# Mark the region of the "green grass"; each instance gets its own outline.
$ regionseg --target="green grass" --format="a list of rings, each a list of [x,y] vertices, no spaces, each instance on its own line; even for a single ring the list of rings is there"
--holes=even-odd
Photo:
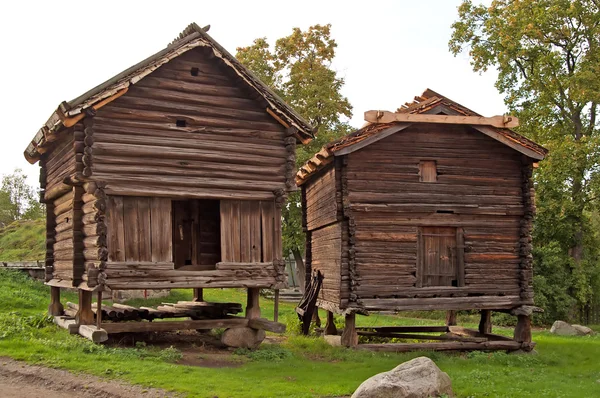
[[[5,227],[0,229],[0,261],[35,261],[44,259],[45,255],[45,219],[29,220],[16,221]]]
[[[484,353],[454,354],[428,353],[391,354],[365,352],[333,347],[316,338],[308,338],[291,333],[279,344],[263,344],[258,351],[237,350],[230,354],[232,359],[243,358],[238,367],[224,368],[207,368],[179,365],[175,362],[182,356],[177,350],[143,346],[132,348],[116,348],[97,345],[54,326],[44,314],[49,294],[48,288],[13,271],[0,270],[0,355],[39,364],[128,381],[133,383],[176,391],[190,397],[309,397],[350,395],[363,380],[377,373],[388,370],[409,359],[426,354],[449,374],[457,397],[600,397],[600,337],[558,337],[543,331],[534,331],[538,355],[509,355],[502,353]],[[441,320],[375,315],[370,317],[358,317],[357,322],[361,326],[415,324],[440,324]],[[205,300],[245,303],[245,292],[235,289],[205,289]],[[169,298],[130,301],[130,303],[151,305],[166,301],[191,300],[191,291],[174,290]],[[291,303],[280,303],[280,319],[294,329],[298,323]],[[262,314],[269,319],[273,314],[273,302],[262,298]],[[63,293],[63,300],[75,301],[75,294]],[[494,332],[511,333],[508,329],[495,328]],[[470,324],[475,318],[467,316],[463,320]]]

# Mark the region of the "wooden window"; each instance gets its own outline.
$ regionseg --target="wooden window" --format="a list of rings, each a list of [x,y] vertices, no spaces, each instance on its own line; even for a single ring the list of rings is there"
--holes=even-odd
[[[436,161],[428,160],[424,160],[419,162],[419,174],[421,182],[437,182],[437,172]]]
[[[419,231],[418,240],[417,271],[417,287],[445,286],[453,286],[457,287],[464,286],[464,241],[462,228],[446,227],[421,227]]]

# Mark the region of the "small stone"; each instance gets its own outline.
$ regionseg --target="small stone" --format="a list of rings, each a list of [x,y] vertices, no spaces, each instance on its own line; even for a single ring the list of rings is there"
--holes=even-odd
[[[335,335],[323,335],[324,339],[329,345],[334,346],[341,346],[341,336]]]
[[[389,371],[378,374],[364,381],[353,394],[352,398],[422,398],[446,396],[454,397],[449,376],[440,370],[432,360],[426,357],[419,357],[404,363]]]
[[[228,347],[241,348],[246,348],[253,349],[259,346],[266,336],[265,330],[258,330],[247,327],[228,328],[222,335],[221,342]]]

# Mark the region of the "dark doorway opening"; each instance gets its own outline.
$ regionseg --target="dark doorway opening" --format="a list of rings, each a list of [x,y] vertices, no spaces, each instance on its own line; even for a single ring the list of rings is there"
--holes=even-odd
[[[172,207],[173,221],[172,225],[173,249],[173,261],[176,269],[193,271],[214,270],[217,263],[221,261],[220,235],[220,202],[216,200],[186,200],[184,201],[172,201]]]

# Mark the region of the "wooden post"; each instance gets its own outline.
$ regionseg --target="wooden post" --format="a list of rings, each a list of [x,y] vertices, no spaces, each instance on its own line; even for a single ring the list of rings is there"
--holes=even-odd
[[[96,324],[98,329],[101,329],[102,317],[102,291],[98,291],[97,294],[97,301],[96,320]]]
[[[341,345],[348,347],[356,347],[358,344],[358,335],[356,331],[355,324],[355,313],[350,313],[345,316],[345,325],[344,330],[341,337]]]
[[[278,322],[278,318],[280,293],[279,289],[275,289],[274,296],[274,321],[277,322]]]
[[[316,326],[320,328],[321,326],[321,320],[319,316],[319,311],[318,307],[316,307],[314,312],[313,313],[312,320],[315,324]]]
[[[514,331],[514,340],[521,343],[531,343],[532,339],[531,328],[531,317],[526,315],[518,315],[518,321]]]
[[[204,301],[203,296],[203,289],[201,288],[194,288],[193,291],[193,301],[196,302],[202,302]]]
[[[247,297],[246,318],[249,319],[256,318],[260,318],[259,296],[260,292],[260,288],[247,288]]]
[[[60,301],[60,287],[51,286],[51,297],[50,304],[48,310],[49,315],[54,316],[62,316],[64,313],[64,308]]]
[[[456,326],[457,324],[457,311],[453,310],[448,310],[446,314],[446,326]]]
[[[490,334],[492,331],[491,310],[481,310],[481,317],[479,325],[479,332],[483,334]]]
[[[327,311],[327,319],[325,329],[324,331],[325,335],[337,335],[337,329],[334,322],[334,316],[333,312],[329,311]]]
[[[80,289],[79,292],[79,308],[76,315],[76,319],[79,325],[94,325],[94,314],[92,310],[92,292]]]

